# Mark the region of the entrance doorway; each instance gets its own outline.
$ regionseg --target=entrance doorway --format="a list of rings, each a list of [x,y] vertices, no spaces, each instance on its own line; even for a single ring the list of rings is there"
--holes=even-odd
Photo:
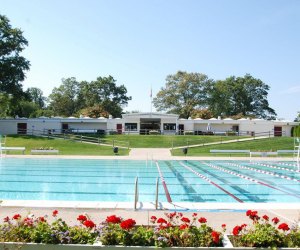
[[[17,123],[17,134],[27,134],[27,123]]]
[[[184,133],[184,124],[179,124],[178,127],[178,131],[179,129],[178,133],[179,135],[183,135]]]
[[[140,121],[140,134],[149,134],[149,131],[154,130],[158,131],[160,134],[161,120],[162,119],[156,118],[141,118]]]
[[[122,124],[117,124],[116,126],[117,132],[118,134],[122,134]]]
[[[282,127],[275,126],[274,129],[274,136],[282,136]]]

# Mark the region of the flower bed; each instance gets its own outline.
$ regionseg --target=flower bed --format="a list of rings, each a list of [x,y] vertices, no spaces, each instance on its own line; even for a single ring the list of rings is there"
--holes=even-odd
[[[248,210],[245,214],[253,221],[252,225],[242,224],[243,225],[238,225],[233,228],[233,234],[229,237],[234,247],[242,247],[277,248],[279,247],[298,248],[300,247],[300,230],[299,225],[295,224],[291,226],[285,223],[280,223],[280,220],[276,217],[270,219],[266,214],[260,217],[256,211]]]
[[[74,226],[70,226],[60,218],[57,217],[58,211],[54,210],[52,215],[55,221],[50,224],[47,220],[47,216],[41,217],[37,217],[30,215],[23,217],[19,214],[15,214],[12,218],[4,217],[4,224],[0,225],[0,242],[59,244],[91,244],[100,243],[104,245],[141,246],[172,247],[217,247],[222,246],[223,233],[214,230],[206,224],[206,219],[202,217],[200,219],[195,212],[191,219],[184,217],[182,213],[170,213],[166,214],[166,218],[161,218],[151,217],[151,222],[153,226],[136,226],[135,219],[123,219],[115,215],[108,216],[100,225],[96,225],[87,214],[82,214],[77,217],[78,225]],[[225,224],[223,226],[225,231]]]

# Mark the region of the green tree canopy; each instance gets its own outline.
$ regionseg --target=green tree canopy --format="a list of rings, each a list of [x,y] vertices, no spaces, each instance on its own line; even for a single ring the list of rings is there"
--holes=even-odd
[[[43,93],[41,89],[35,87],[31,87],[26,90],[26,94],[28,97],[29,101],[31,101],[37,105],[41,109],[45,107],[45,103],[47,99],[47,98],[43,96]]]
[[[6,16],[0,15],[0,91],[7,94],[12,94],[16,99],[24,95],[21,82],[25,79],[25,72],[29,70],[30,62],[20,55],[20,54],[28,44],[27,40],[23,36],[22,30],[16,28],[12,28],[9,22],[9,20]]]
[[[153,100],[153,104],[158,111],[167,111],[168,113],[172,113],[179,114],[180,117],[187,118],[191,116],[194,109],[197,109],[205,107],[207,103],[207,87],[213,83],[213,80],[209,79],[205,74],[197,73],[189,73],[182,71],[178,71],[175,75],[167,75],[165,87],[161,88],[161,89]]]
[[[249,74],[247,74],[243,77],[237,77],[233,76],[226,79],[222,81],[218,81],[210,86],[209,91],[208,105],[210,110],[213,112],[214,116],[222,115],[223,116],[231,116],[241,114],[244,116],[250,116],[267,119],[272,119],[276,116],[276,112],[269,105],[267,98],[270,87],[259,79],[254,78]]]
[[[62,80],[62,84],[58,88],[54,88],[49,97],[50,103],[50,107],[54,112],[57,115],[63,116],[80,115],[82,111],[87,114],[90,112],[94,116],[97,112],[100,114],[110,114],[116,117],[121,115],[123,106],[125,106],[131,98],[127,96],[127,90],[124,85],[118,86],[116,84],[116,80],[111,76],[107,77],[98,77],[96,81],[88,82],[86,81],[78,82],[74,77]]]

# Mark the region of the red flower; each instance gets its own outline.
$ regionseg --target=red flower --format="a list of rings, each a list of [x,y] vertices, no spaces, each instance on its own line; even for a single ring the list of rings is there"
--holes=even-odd
[[[46,219],[44,217],[40,217],[37,219],[41,222],[46,222]]]
[[[8,216],[4,218],[3,221],[5,222],[9,222],[10,220]]]
[[[161,218],[160,217],[157,221],[157,223],[164,224],[162,223],[167,224],[167,221],[165,219]]]
[[[246,215],[246,216],[250,216],[250,215],[252,211],[253,210],[247,210]]]
[[[183,224],[181,225],[180,225],[179,229],[182,230],[183,230],[189,227],[187,224]]]
[[[247,216],[254,221],[256,221],[260,219],[261,218],[257,215],[257,211],[248,210],[246,213]]]
[[[242,229],[243,228],[239,226],[235,226],[233,229],[233,235],[236,236],[237,236]]]
[[[96,226],[94,222],[90,220],[85,220],[83,223],[83,225],[87,227],[88,228],[92,228]]]
[[[87,220],[87,217],[84,215],[79,215],[77,218],[77,220],[81,222],[81,223]]]
[[[207,219],[203,217],[201,217],[198,219],[199,223],[206,223],[207,221]]]
[[[276,217],[275,216],[272,220],[273,223],[275,224],[279,223],[280,220]]]
[[[157,217],[155,216],[151,216],[150,220],[151,220],[152,223],[155,223],[157,219]]]
[[[241,226],[241,230],[242,229],[248,225],[246,224],[242,224]]]
[[[110,215],[112,216],[107,216],[106,221],[108,223],[117,224],[121,222],[121,218],[116,216],[117,215]]]
[[[190,219],[186,218],[187,217],[183,217],[182,216],[181,221],[186,223],[190,223]]]
[[[55,217],[57,216],[58,212],[59,211],[55,210],[52,212],[52,216]]]
[[[24,224],[28,226],[32,226],[33,224],[33,220],[32,219],[27,217],[27,218],[24,219]]]
[[[193,213],[192,217],[193,215],[193,217],[197,217],[197,213]]]
[[[218,244],[220,240],[219,236],[221,235],[217,232],[215,231],[213,231],[212,230],[211,235],[213,239],[214,243]]]
[[[122,221],[120,225],[122,229],[128,230],[132,228],[133,228],[136,223],[136,221],[132,219],[126,219],[128,220],[124,220],[123,223]]]
[[[267,221],[269,221],[269,217],[267,215],[263,215],[262,218]]]
[[[12,217],[14,220],[17,220],[22,217],[21,216],[20,214],[16,214]]]
[[[285,223],[281,223],[278,227],[278,229],[283,229],[281,230],[286,231],[290,230],[289,226]]]
[[[183,213],[179,212],[178,215],[178,217],[183,217]],[[176,212],[175,211],[175,213],[176,213]]]
[[[222,228],[225,229],[226,228],[226,224],[222,224]]]

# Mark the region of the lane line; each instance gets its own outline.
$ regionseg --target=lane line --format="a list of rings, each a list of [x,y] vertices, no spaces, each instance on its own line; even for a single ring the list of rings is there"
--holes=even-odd
[[[232,175],[237,176],[241,178],[246,179],[252,182],[254,182],[261,185],[266,186],[275,190],[277,190],[284,193],[295,197],[300,198],[300,196],[295,194],[290,193],[283,190],[275,187],[268,184],[252,178],[241,174],[239,174],[233,171],[222,168],[218,166],[206,163],[207,162],[201,162],[204,164],[212,168],[217,169],[224,172],[228,173]]]
[[[170,203],[172,203],[172,200],[169,192],[164,178],[159,165],[157,161],[155,162],[159,173],[160,177],[165,193],[167,200]]]
[[[188,166],[184,164],[181,162],[178,163],[188,170],[192,172],[199,177],[204,180],[208,182],[224,192],[236,200],[241,203],[244,203],[244,201],[243,201],[237,197],[233,194],[226,190],[216,183],[211,180],[205,176],[199,173]]]

